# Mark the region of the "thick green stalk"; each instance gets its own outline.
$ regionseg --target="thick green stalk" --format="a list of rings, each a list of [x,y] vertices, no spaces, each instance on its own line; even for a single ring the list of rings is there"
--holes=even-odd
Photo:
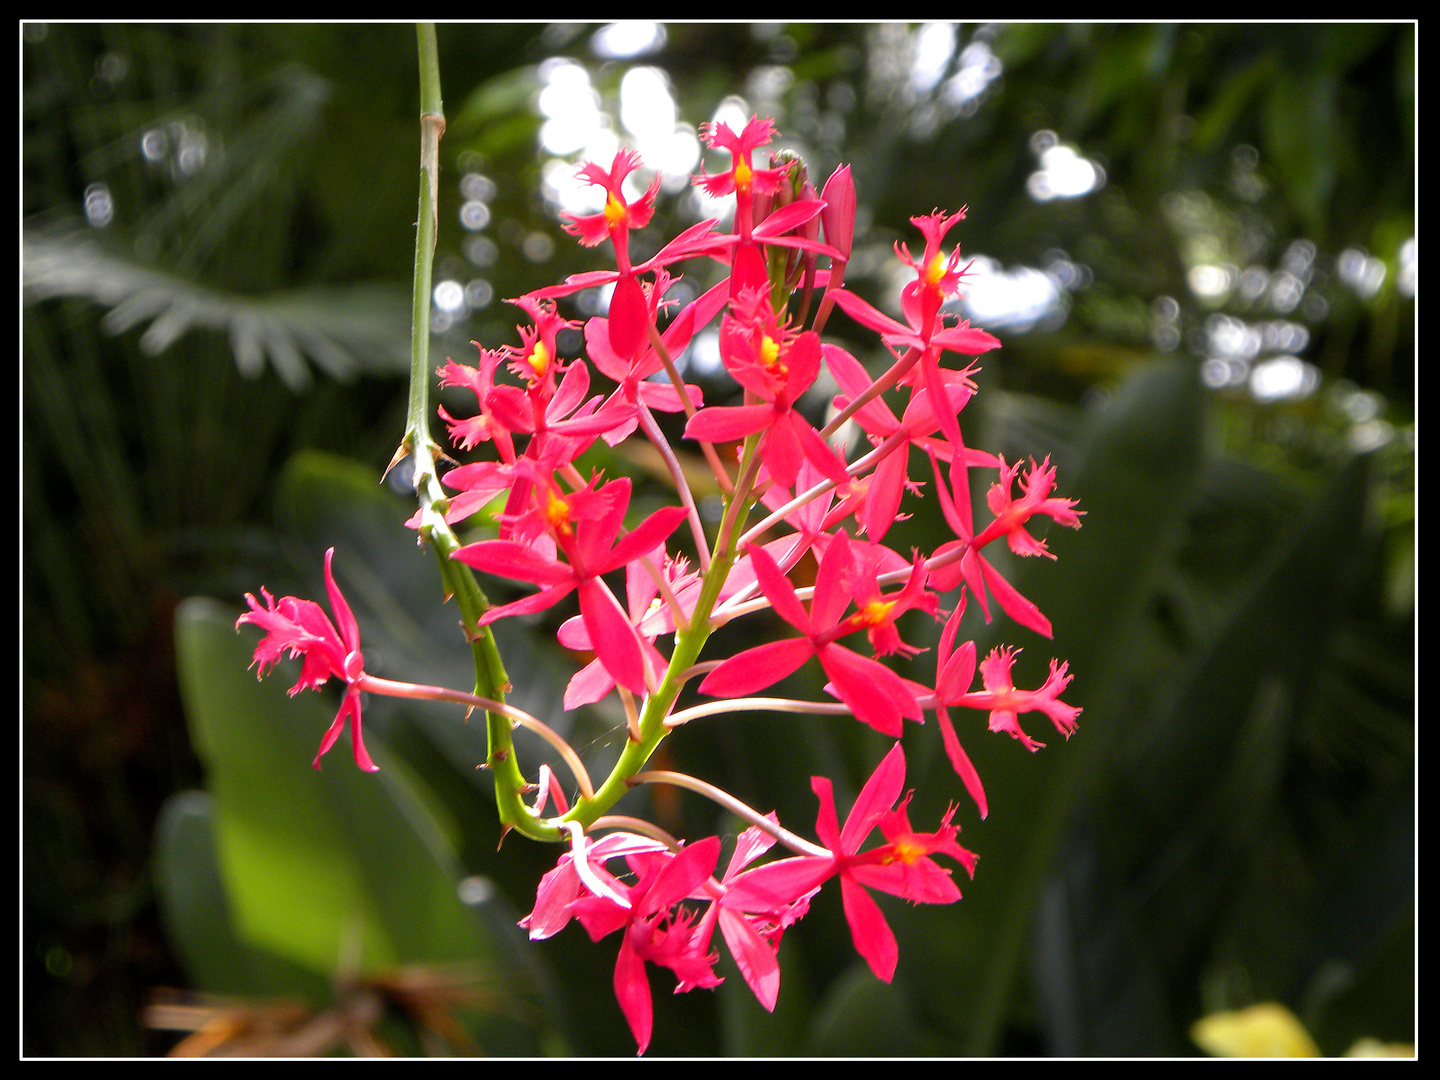
[[[431,368],[428,351],[432,269],[438,229],[439,142],[445,127],[434,24],[422,23],[417,27],[421,102],[420,186],[412,301],[412,348],[406,432],[395,460],[413,454],[415,492],[421,509],[419,533],[434,549],[447,594],[455,597],[472,649],[476,674],[475,695],[500,701],[511,686],[490,629],[477,627],[479,618],[490,605],[469,568],[450,557],[461,543],[443,517],[449,501],[440,485],[435,464],[437,448],[429,436]],[[487,764],[494,777],[497,807],[503,829],[515,828],[537,839],[556,840],[562,837],[557,829],[540,825],[522,797],[526,785],[511,740],[511,721],[498,713],[487,712],[488,751]]]
[[[709,620],[738,551],[735,543],[754,500],[751,492],[758,465],[758,435],[746,440],[737,486],[727,501],[714,552],[688,626],[678,627],[669,665],[656,690],[647,699],[639,721],[639,739],[629,739],[609,775],[590,799],[580,799],[563,820],[576,821],[587,829],[628,791],[634,776],[644,768],[652,754],[671,729],[664,724],[683,685],[683,674],[694,666],[712,630]]]

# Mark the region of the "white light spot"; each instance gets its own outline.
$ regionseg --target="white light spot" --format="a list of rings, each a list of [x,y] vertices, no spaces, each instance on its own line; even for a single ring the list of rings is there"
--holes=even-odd
[[[646,21],[627,21],[605,25],[593,35],[590,42],[591,51],[597,56],[608,59],[630,58],[652,53],[663,47],[666,41],[666,32],[663,24]]]
[[[911,64],[910,83],[913,90],[920,94],[926,94],[935,87],[943,76],[955,49],[955,31],[952,23],[932,22],[921,26],[914,36],[914,58]]]
[[[87,221],[92,227],[101,228],[108,226],[113,219],[115,210],[113,199],[107,185],[98,182],[88,185],[84,194],[84,211]]]
[[[1310,396],[1320,384],[1319,372],[1314,366],[1293,356],[1277,356],[1255,365],[1250,374],[1250,391],[1256,400],[1262,402],[1299,399]]]
[[[1026,330],[1041,322],[1052,323],[1065,317],[1062,291],[1052,276],[1033,267],[1019,266],[1007,270],[993,260],[982,256],[972,259],[971,268],[962,288],[965,316],[980,326]]]
[[[461,311],[465,306],[465,295],[464,288],[459,282],[452,280],[446,280],[436,284],[433,291],[433,301],[436,308],[447,313],[455,313]]]
[[[466,229],[472,231],[478,231],[484,229],[489,223],[491,219],[491,212],[489,207],[486,203],[476,200],[470,200],[463,204],[460,211],[460,218],[462,226]]]
[[[1043,201],[1053,198],[1068,198],[1080,196],[1099,189],[1105,182],[1105,172],[1095,163],[1083,157],[1071,147],[1058,144],[1043,150],[1040,154],[1040,169],[1032,174],[1028,182],[1028,189],[1033,198]]]
[[[492,881],[488,878],[476,875],[471,875],[458,882],[457,893],[463,904],[474,905],[484,903],[491,899],[495,893],[495,887]]]
[[[1365,251],[1357,248],[1346,248],[1337,259],[1337,270],[1340,277],[1361,299],[1370,299],[1378,292],[1386,277],[1386,266],[1382,260],[1368,255]]]
[[[1187,282],[1192,292],[1198,297],[1205,300],[1218,300],[1224,298],[1230,290],[1233,276],[1228,267],[1201,264],[1191,268],[1187,276]]]

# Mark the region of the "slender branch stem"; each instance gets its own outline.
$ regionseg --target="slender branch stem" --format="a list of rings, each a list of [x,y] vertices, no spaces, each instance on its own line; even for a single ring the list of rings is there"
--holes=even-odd
[[[648,406],[642,401],[636,401],[640,425],[663,460],[676,485],[677,492],[688,513],[687,518],[696,547],[701,571],[708,570],[711,555],[708,542],[697,506],[681,465]]]
[[[652,319],[647,326],[649,339],[680,398],[682,407],[688,419],[694,415],[696,411],[686,392],[684,381],[668,352],[660,333]],[[701,442],[701,449],[712,469],[723,492],[730,494],[734,489],[726,469],[720,460],[713,444],[706,442]]]
[[[672,834],[651,822],[628,815],[602,815],[592,824],[591,829],[610,828],[620,829],[646,836],[663,844],[672,851],[678,852],[683,845]]]
[[[738,711],[766,711],[848,716],[853,716],[853,710],[847,705],[837,702],[813,702],[793,699],[762,697],[751,697],[736,699],[720,699],[691,707],[671,714],[666,721],[667,726],[674,727],[708,716]]]
[[[671,771],[656,770],[635,773],[630,779],[631,783],[666,783],[693,791],[708,798],[774,837],[778,841],[801,855],[825,858],[832,857],[830,851],[790,832],[724,791],[694,777]]]
[[[537,734],[557,750],[570,769],[584,797],[593,798],[594,790],[587,771],[572,747],[554,730],[534,716],[502,701],[441,687],[400,682],[363,673],[355,683],[361,690],[388,696],[461,704],[502,716]]]

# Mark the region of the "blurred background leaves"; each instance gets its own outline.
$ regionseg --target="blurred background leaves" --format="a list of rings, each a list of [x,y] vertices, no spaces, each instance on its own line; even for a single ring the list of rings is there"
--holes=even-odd
[[[654,1054],[1195,1054],[1188,1032],[1200,1015],[1273,999],[1288,1004],[1328,1054],[1362,1037],[1414,1041],[1414,27],[1409,24],[629,24],[442,25],[439,40],[447,117],[432,357],[516,341],[509,297],[600,264],[559,229],[575,162],[628,138],[670,177],[644,246],[707,216],[683,180],[700,166],[694,128],[724,108],[770,115],[819,183],[841,161],[854,166],[863,237],[846,281],[894,311],[893,241],[918,242],[908,216],[970,205],[956,236],[975,262],[962,313],[1001,338],[965,416],[967,440],[1008,457],[1054,455],[1062,495],[1081,498],[1086,528],[1049,539],[1059,563],[1007,568],[1056,625],[1053,645],[1003,622],[969,624],[981,647],[1022,646],[1017,682],[1039,684],[1050,655],[1070,659],[1081,732],[1032,756],[973,727],[961,733],[991,796],[990,818],[958,813],[981,867],[958,907],[891,910],[903,961],[891,987],[860,976],[839,906],[826,896],[784,943],[782,1000],[766,1017],[733,977],[714,994],[658,995]],[[233,623],[245,591],[321,595],[320,560],[330,545],[378,673],[466,687],[466,654],[428,558],[401,524],[410,511],[402,472],[379,482],[402,428],[418,138],[414,27],[407,25],[25,24],[23,57],[23,1052],[37,1055],[162,1053],[177,1039],[142,1026],[142,1005],[157,988],[293,1002],[310,1025],[368,1008],[375,1042],[311,1039],[310,1049],[632,1054],[608,987],[614,952],[572,931],[518,948],[513,925],[555,852],[500,839],[482,773],[483,731],[449,710],[392,701],[366,703],[384,774],[362,778],[340,752],[316,775],[308,761],[335,703],[254,682]],[[665,745],[673,761],[804,828],[816,812],[807,777],[832,774],[843,805],[882,750],[857,726],[787,718],[782,752],[770,716],[689,727]],[[541,624],[499,628],[519,704],[559,726],[597,769],[614,755],[613,716],[558,708],[570,664]],[[959,788],[926,729],[906,736],[917,824],[940,814]],[[687,796],[644,807],[679,831],[739,829]],[[894,545],[932,544],[940,527],[927,500],[895,528]],[[884,362],[874,344],[837,318],[828,330],[867,363]],[[707,285],[714,268],[688,265],[677,292]],[[265,874],[244,861],[310,846]],[[708,357],[699,340],[686,361],[702,383]],[[364,930],[343,930],[345,908],[367,911]],[[598,310],[583,293],[566,314]]]

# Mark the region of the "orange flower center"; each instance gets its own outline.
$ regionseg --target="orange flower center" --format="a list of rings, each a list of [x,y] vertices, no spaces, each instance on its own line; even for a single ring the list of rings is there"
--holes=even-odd
[[[887,863],[898,861],[908,864],[912,864],[926,855],[926,850],[923,845],[918,844],[911,840],[902,839],[892,842],[890,856],[886,859]]]

